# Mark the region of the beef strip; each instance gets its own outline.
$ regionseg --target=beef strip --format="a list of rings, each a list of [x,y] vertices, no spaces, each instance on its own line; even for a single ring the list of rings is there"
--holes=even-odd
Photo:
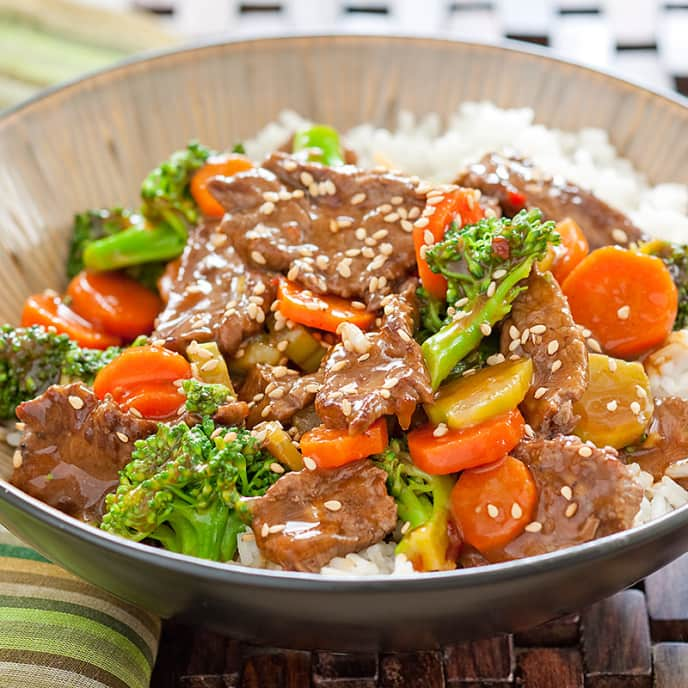
[[[251,506],[253,518],[252,525],[258,547],[267,559],[289,570],[317,572],[334,557],[358,551],[379,542],[395,528],[397,520],[397,508],[394,499],[388,495],[386,487],[387,473],[365,460],[351,463],[337,469],[312,471],[306,470],[286,474],[270,488],[264,496],[256,499]],[[278,532],[271,532],[267,529],[282,527]]]
[[[313,402],[320,380],[320,374],[316,373],[302,376],[296,371],[282,366],[273,366],[266,364],[257,364],[250,371],[239,392],[239,399],[248,403],[249,410],[246,422],[248,427],[252,427],[263,421],[270,420],[277,420],[283,423],[289,422],[293,415]]]
[[[636,449],[625,453],[627,461],[638,463],[643,470],[651,473],[656,480],[660,480],[669,466],[678,461],[688,458],[688,401],[677,397],[667,397],[655,400],[654,416],[647,433],[647,439]]]
[[[201,342],[215,340],[224,355],[232,355],[239,347],[244,338],[262,329],[265,316],[274,299],[275,291],[271,276],[266,272],[247,267],[235,251],[223,230],[217,223],[205,223],[192,230],[178,267],[167,274],[168,301],[165,308],[158,317],[153,338],[163,338],[167,347],[181,351],[193,340]]]
[[[243,259],[251,265],[285,273],[315,292],[336,294],[348,298],[369,300],[372,294],[387,294],[396,281],[406,275],[415,265],[414,248],[411,234],[412,220],[419,215],[425,203],[425,197],[408,178],[394,174],[360,170],[351,166],[327,167],[276,152],[263,163],[263,167],[228,178],[217,177],[209,183],[209,190],[227,211],[222,226]]]
[[[626,244],[644,239],[642,231],[623,213],[611,207],[593,194],[558,176],[554,177],[544,174],[528,159],[512,154],[488,153],[479,162],[471,165],[458,177],[456,184],[479,189],[484,193],[497,198],[505,214],[511,217],[525,206],[540,208],[547,219],[559,221],[569,217],[578,223],[585,234],[592,250],[606,245]]]
[[[642,490],[624,464],[618,460],[616,451],[609,447],[602,449],[584,443],[577,437],[560,435],[550,439],[540,438],[521,442],[513,451],[513,455],[526,463],[530,469],[538,489],[538,505],[534,520],[542,526],[539,532],[524,532],[500,551],[484,553],[491,562],[532,556],[564,548],[630,528],[642,500]],[[581,450],[586,453],[590,452],[590,456],[581,456]]]
[[[353,327],[353,336],[349,335],[350,327],[342,328],[342,341],[332,348],[323,363],[324,378],[322,386],[316,395],[315,408],[325,425],[335,428],[348,428],[352,434],[363,432],[377,419],[386,415],[396,415],[402,428],[407,429],[418,403],[427,403],[433,399],[429,377],[420,347],[413,338],[417,316],[417,304],[413,284],[409,284],[402,293],[386,296],[383,320],[379,331],[367,335]]]
[[[589,378],[588,361],[585,340],[579,327],[574,323],[566,299],[558,285],[549,273],[541,274],[533,270],[527,281],[527,289],[520,294],[514,302],[511,314],[502,327],[501,348],[503,354],[507,357],[514,354],[530,356],[533,362],[534,372],[531,386],[522,404],[522,410],[526,419],[536,431],[547,436],[571,432],[577,420],[572,408],[573,402],[581,398],[587,386]],[[538,332],[542,326],[546,328],[543,333]],[[522,334],[528,330],[527,340]]]
[[[22,461],[12,474],[11,482],[25,492],[50,505],[78,518],[88,521],[99,521],[102,515],[105,496],[118,486],[118,473],[130,460],[134,442],[156,432],[157,423],[124,412],[111,400],[99,401],[91,390],[79,383],[66,386],[53,386],[36,399],[21,404],[17,409],[17,417],[26,425],[20,446]]]

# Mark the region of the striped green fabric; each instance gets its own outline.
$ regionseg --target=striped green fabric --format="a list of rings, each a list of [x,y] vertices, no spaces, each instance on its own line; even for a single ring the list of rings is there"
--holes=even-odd
[[[160,638],[160,620],[144,611],[123,602],[64,571],[21,543],[0,526],[0,686],[6,688],[148,688]]]

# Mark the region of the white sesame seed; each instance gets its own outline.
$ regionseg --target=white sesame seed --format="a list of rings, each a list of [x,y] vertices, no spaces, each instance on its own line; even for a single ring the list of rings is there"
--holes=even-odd
[[[380,394],[383,398],[387,399],[391,398],[391,394],[390,390],[384,388],[380,390]]]
[[[278,474],[283,474],[285,471],[284,467],[280,464],[276,462],[274,462],[270,464],[270,470],[275,473]]]
[[[487,507],[487,512],[489,516],[493,519],[497,518],[499,514],[499,509],[494,505],[488,502]]]
[[[483,335],[487,337],[491,334],[492,330],[492,329],[489,323],[485,322],[484,322],[480,324],[480,330]]]
[[[295,161],[290,159],[286,159],[283,163],[283,167],[285,170],[290,172],[295,170],[296,169],[298,165]]]
[[[317,465],[313,459],[309,457],[305,457],[304,456],[303,461],[305,468],[312,471],[316,469]]]
[[[360,192],[351,197],[350,203],[353,205],[357,205],[363,202],[366,198],[366,194],[362,192]]]
[[[391,389],[396,386],[399,382],[399,378],[395,377],[391,377],[387,379],[386,379],[384,383],[383,384],[383,388],[387,389]]]
[[[522,332],[520,341],[522,345],[526,344],[530,336],[530,329],[526,327]]]
[[[634,401],[630,403],[630,408],[633,414],[636,415],[640,414],[641,410],[641,406],[638,401]]]
[[[530,332],[533,334],[539,335],[545,333],[547,328],[544,324],[537,324],[529,328]]]
[[[512,518],[516,519],[520,519],[523,515],[523,511],[520,505],[516,502],[515,501],[512,505],[511,510],[511,514]]]
[[[548,343],[547,347],[547,351],[549,355],[554,355],[559,349],[559,343],[557,340],[553,340]]]
[[[520,347],[521,343],[520,344],[520,339],[515,339],[510,342],[510,343],[508,348],[510,352],[513,352]]]
[[[424,242],[425,244],[430,246],[434,244],[435,242],[433,233],[430,230],[426,229],[423,233]]]
[[[558,371],[562,366],[562,361],[558,359],[557,359],[551,363],[551,372],[554,373]]]
[[[84,406],[84,402],[82,398],[78,396],[74,395],[68,395],[68,401],[72,408],[76,410],[81,410]]]
[[[433,437],[441,437],[445,435],[449,432],[448,426],[444,423],[439,423],[433,431]]]
[[[429,221],[427,217],[422,217],[415,221],[415,226],[419,228],[425,228],[429,223]]]
[[[610,357],[609,359],[608,357],[608,367],[610,371],[611,372],[616,372],[617,368],[617,363],[616,359]]]
[[[383,221],[390,223],[396,222],[399,218],[399,217],[398,213],[394,212],[390,213],[383,217]]]
[[[13,467],[17,469],[21,467],[23,463],[23,457],[21,451],[17,448],[13,454],[13,460],[12,458]]]
[[[304,196],[304,191],[301,189],[295,189],[291,194],[293,198],[298,199],[303,198]]]
[[[592,448],[586,445],[584,445],[579,448],[578,453],[581,457],[588,458],[593,455],[592,454],[593,452]]]
[[[587,340],[587,344],[590,349],[594,352],[599,353],[601,353],[602,350],[600,345],[596,340],[592,338],[588,338]]]
[[[560,492],[563,497],[568,501],[572,500],[573,493],[572,489],[569,485],[565,485],[561,487]]]
[[[117,437],[122,443],[126,443],[129,442],[129,438],[125,433],[118,431],[115,433]]]
[[[414,220],[418,218],[421,212],[420,208],[416,206],[414,206],[409,210],[408,217],[409,220]]]
[[[644,399],[647,398],[647,393],[645,389],[639,385],[636,385],[636,393],[639,397]]]
[[[617,310],[617,317],[621,320],[626,320],[629,318],[630,314],[630,306],[628,305],[624,305]]]
[[[329,500],[324,503],[324,507],[330,511],[334,512],[339,511],[342,507],[342,503],[338,500]]]
[[[498,280],[502,278],[507,275],[507,270],[501,268],[495,271],[494,270],[493,277],[494,279]]]
[[[251,254],[251,259],[256,263],[261,264],[259,265],[264,265],[266,264],[266,260],[263,254],[256,250],[252,250],[250,256]]]
[[[300,180],[304,186],[308,187],[310,186],[314,183],[314,179],[312,175],[309,173],[305,171],[303,171],[300,175]]]
[[[535,432],[530,424],[526,423],[524,427],[524,431],[526,436],[532,439],[533,438],[535,437]]]
[[[261,529],[261,535],[262,537],[266,537],[269,535],[270,531],[270,526],[266,523],[264,523]]]
[[[344,416],[350,416],[352,412],[352,407],[351,402],[347,399],[343,399],[341,403],[342,412]]]
[[[442,194],[438,194],[436,195],[428,195],[426,203],[431,206],[436,205],[440,203],[444,200],[444,195]]]
[[[624,244],[628,243],[628,238],[627,233],[623,230],[619,228],[614,228],[612,231],[612,238],[618,243]]]
[[[509,328],[509,335],[512,340],[519,340],[520,343],[520,336],[521,334],[517,327],[513,325],[512,324]]]
[[[549,388],[542,386],[544,387],[539,387],[534,393],[534,395],[533,395],[535,399],[539,399],[543,397],[547,392]]]
[[[486,294],[488,298],[494,296],[496,289],[496,283],[494,280],[490,282],[486,291]]]
[[[266,202],[262,204],[259,208],[259,212],[266,215],[270,215],[275,209],[274,203],[270,201],[266,201]]]
[[[404,330],[400,328],[400,329],[396,330],[398,335],[404,342],[409,343],[412,341],[412,337]]]
[[[538,521],[532,521],[532,522],[528,524],[525,528],[526,531],[532,533],[539,533],[542,529],[542,525],[543,524]]]
[[[486,360],[487,365],[492,366],[500,364],[506,360],[504,355],[500,353],[496,353],[488,357]]]
[[[617,410],[618,406],[618,402],[615,400],[610,400],[606,405],[607,411],[608,409],[611,413]]]
[[[411,522],[407,521],[402,525],[401,529],[401,533],[402,535],[406,534],[409,530],[411,526]]]
[[[457,301],[455,305],[457,306],[455,307],[461,308],[467,304],[469,300],[468,297],[463,297]]]
[[[285,529],[286,525],[284,524],[276,524],[274,525],[269,527],[269,534],[275,534],[281,532]]]
[[[565,511],[565,515],[568,519],[569,518],[573,517],[576,513],[578,509],[578,504],[575,502],[571,502],[567,507]]]

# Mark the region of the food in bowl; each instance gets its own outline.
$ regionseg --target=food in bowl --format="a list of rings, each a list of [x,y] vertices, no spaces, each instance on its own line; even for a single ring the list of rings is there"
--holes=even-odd
[[[141,208],[88,210],[77,215],[66,268],[70,283],[63,295],[51,290],[27,297],[20,326],[2,328],[0,413],[20,419],[12,482],[30,495],[113,534],[206,559],[337,575],[437,571],[499,562],[550,552],[632,527],[688,501],[680,480],[686,478],[688,387],[676,378],[686,352],[686,247],[658,235],[651,203],[668,197],[676,210],[663,209],[664,229],[678,233],[685,227],[685,189],[668,186],[651,190],[596,132],[564,134],[532,126],[523,113],[467,104],[448,131],[437,137],[430,121],[392,133],[361,126],[341,138],[334,129],[289,116],[225,154],[193,142],[154,169],[143,182]],[[594,192],[622,199],[616,209]]]

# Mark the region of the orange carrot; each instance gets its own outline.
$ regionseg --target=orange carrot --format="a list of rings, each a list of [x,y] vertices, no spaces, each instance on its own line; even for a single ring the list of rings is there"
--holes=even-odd
[[[71,300],[71,305],[74,311],[95,325],[110,333],[132,340],[142,334],[148,334],[152,331],[157,314],[162,308],[162,302],[157,295],[134,280],[118,272],[92,272],[82,271],[73,278],[66,291]]]
[[[362,308],[354,308],[351,302],[338,296],[328,295],[317,295],[293,282],[281,279],[278,288],[278,296],[279,310],[284,317],[300,324],[334,333],[342,322],[350,322],[365,330],[371,327],[375,320],[375,315]]]
[[[29,296],[25,302],[21,319],[21,326],[41,325],[47,328],[54,328],[57,332],[65,334],[82,346],[89,348],[104,349],[110,346],[116,346],[121,344],[121,339],[115,335],[104,333],[67,306],[55,292],[48,290],[42,293]]]
[[[254,166],[247,158],[233,154],[225,154],[212,157],[193,175],[190,186],[190,193],[198,205],[203,215],[207,217],[222,217],[225,211],[221,204],[211,195],[207,188],[208,181],[215,176],[230,176],[250,169]]]
[[[511,411],[475,425],[457,430],[448,429],[442,435],[433,425],[427,425],[408,433],[407,439],[410,455],[415,465],[428,474],[440,475],[453,473],[492,462],[502,457],[518,443],[523,435],[525,427],[524,420],[517,408]]]
[[[364,432],[357,435],[350,435],[346,429],[332,429],[321,425],[303,434],[300,441],[300,448],[303,455],[312,459],[319,468],[333,468],[382,452],[386,447],[388,443],[387,425],[385,419],[381,418],[373,424]]]
[[[552,247],[554,255],[551,271],[557,281],[561,284],[570,273],[589,253],[589,246],[586,238],[580,226],[573,219],[567,218],[556,224],[556,230],[561,238],[561,244]]]
[[[596,249],[576,267],[563,282],[562,289],[567,297],[575,321],[589,329],[606,352],[620,358],[636,358],[664,341],[671,332],[677,314],[678,294],[670,273],[659,258],[613,246]]]
[[[524,463],[508,455],[495,463],[463,472],[453,489],[451,497],[452,512],[464,541],[482,553],[503,547],[523,532],[527,524],[533,520],[537,502],[537,488],[530,471]]]
[[[426,236],[427,231],[432,235],[432,244],[442,240],[448,227],[455,221],[463,226],[477,222],[484,217],[484,212],[479,204],[476,192],[471,189],[458,188],[446,193],[440,202],[434,205],[434,211],[428,218],[428,224],[422,228],[414,224],[413,237],[419,275],[422,284],[431,296],[440,299],[444,299],[446,295],[447,283],[445,277],[432,271],[425,259],[423,246],[427,245]]]

